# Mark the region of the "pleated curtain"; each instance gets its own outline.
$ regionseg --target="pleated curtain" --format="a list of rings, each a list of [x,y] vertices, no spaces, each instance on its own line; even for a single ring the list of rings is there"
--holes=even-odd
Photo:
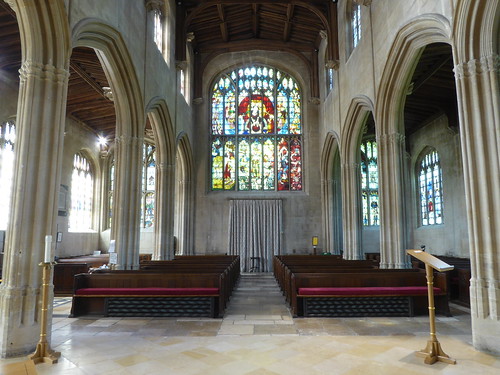
[[[272,256],[279,253],[281,242],[282,220],[282,200],[230,200],[229,247],[229,253],[233,255],[240,255],[241,269],[242,272],[258,271],[261,272],[272,272]]]

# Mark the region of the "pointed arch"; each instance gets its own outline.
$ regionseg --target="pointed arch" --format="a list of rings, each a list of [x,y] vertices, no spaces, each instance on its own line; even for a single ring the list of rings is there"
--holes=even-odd
[[[113,218],[110,238],[115,240],[118,257],[118,269],[136,269],[139,265],[140,214],[142,149],[143,145],[145,120],[142,91],[132,59],[122,35],[113,27],[95,18],[85,18],[76,24],[72,32],[73,45],[94,48],[103,68],[112,89],[116,111],[116,138],[115,201],[122,203],[113,207]]]
[[[192,241],[193,235],[193,216],[194,186],[193,181],[194,167],[193,154],[190,142],[186,133],[182,132],[177,136],[177,150],[175,200],[176,204],[174,218],[175,222],[174,227],[175,236],[177,240],[176,247],[176,254],[183,255],[193,255],[193,245]]]
[[[407,90],[420,57],[426,45],[434,43],[442,43],[451,44],[451,26],[447,18],[437,14],[424,14],[411,20],[398,32],[392,45],[382,74],[380,87],[375,107],[375,121],[377,125],[378,163],[380,194],[379,200],[381,253],[380,268],[407,268],[411,266],[410,261],[404,250],[407,245],[407,224],[405,200],[405,172],[406,164],[405,159],[404,108]]]
[[[366,96],[357,96],[351,100],[341,138],[341,174],[342,196],[342,220],[344,227],[343,245],[344,255],[345,259],[362,259],[361,238],[361,216],[360,193],[360,181],[359,146],[363,132],[363,128],[369,115],[373,110],[373,104],[370,98]]]
[[[323,218],[323,231],[324,235],[325,251],[334,254],[339,254],[342,250],[342,215],[340,173],[340,159],[339,136],[334,132],[328,132],[326,136],[321,155],[321,170]]]
[[[163,260],[172,258],[174,245],[173,236],[173,230],[174,190],[175,162],[175,139],[173,126],[169,110],[165,100],[157,97],[151,99],[146,108],[153,131],[156,145],[157,155],[157,163],[156,170],[157,178],[156,193],[157,201],[156,199],[155,243],[153,253],[153,258]]]

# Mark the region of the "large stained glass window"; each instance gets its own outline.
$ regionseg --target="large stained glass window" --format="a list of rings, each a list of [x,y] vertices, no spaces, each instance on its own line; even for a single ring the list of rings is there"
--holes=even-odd
[[[141,228],[151,228],[154,226],[155,216],[155,198],[156,176],[156,151],[155,146],[145,142],[143,150],[143,190],[141,206]]]
[[[10,208],[11,192],[13,178],[14,162],[15,127],[15,123],[11,121],[7,121],[0,125],[0,212],[3,212],[0,216],[0,230],[6,230],[7,228]]]
[[[435,150],[432,150],[423,156],[419,169],[419,179],[421,223],[422,226],[441,224],[443,223],[443,201],[442,178],[442,173],[439,156]]]
[[[362,205],[362,220],[363,226],[379,226],[379,204],[378,181],[377,156],[377,145],[375,141],[371,140],[367,140],[362,143],[360,147],[361,153],[361,183]]]
[[[265,66],[255,65],[234,70],[220,76],[215,83],[212,90],[211,111],[211,190],[262,191],[301,191],[303,184],[302,160],[303,154],[301,95],[297,82],[289,75],[277,69]]]
[[[93,181],[93,174],[91,166],[88,160],[80,153],[74,154],[73,170],[71,184],[71,209],[69,217],[69,231],[87,231],[92,229],[92,216],[94,184]]]

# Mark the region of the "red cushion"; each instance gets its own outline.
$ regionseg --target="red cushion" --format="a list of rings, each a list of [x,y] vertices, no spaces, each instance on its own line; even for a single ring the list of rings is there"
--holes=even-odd
[[[172,288],[150,287],[148,288],[83,288],[76,290],[75,294],[78,295],[156,295],[160,296],[169,295],[169,296],[176,295],[219,295],[219,288]]]
[[[299,295],[329,295],[333,296],[344,295],[427,295],[427,287],[421,286],[408,286],[406,287],[329,287],[307,288],[299,288]],[[437,294],[441,293],[441,288],[434,288],[434,293]]]

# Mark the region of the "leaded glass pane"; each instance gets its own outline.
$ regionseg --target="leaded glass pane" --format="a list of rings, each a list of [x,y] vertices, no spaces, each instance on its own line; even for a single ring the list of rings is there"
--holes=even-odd
[[[362,194],[361,198],[362,202],[362,222],[364,226],[379,226],[379,207],[378,184],[377,150],[377,144],[373,141],[369,140],[364,142],[360,145],[361,157],[361,190]]]
[[[423,158],[420,166],[419,179],[420,205],[421,217],[421,225],[424,226],[444,223],[443,222],[443,209],[442,204],[443,200],[442,195],[442,171],[440,165],[438,152],[434,151],[430,151]]]
[[[141,228],[151,228],[154,226],[155,218],[155,200],[156,178],[156,150],[154,145],[148,143],[144,143],[143,150],[143,184],[142,189],[141,212]]]
[[[87,159],[82,155],[78,153],[74,155],[73,170],[71,184],[71,209],[69,217],[69,227],[71,231],[87,231],[91,229],[92,225],[92,211],[93,189],[93,177],[90,165]]]
[[[301,98],[298,83],[290,76],[267,66],[254,65],[240,68],[221,76],[215,81],[212,93],[211,156],[211,190],[275,190],[302,190],[302,151]],[[295,135],[295,147],[290,150],[290,135]],[[293,164],[289,164],[292,151],[294,155]],[[285,148],[278,146],[284,140]],[[290,184],[291,173],[293,173],[293,183]],[[286,152],[285,156],[279,153]]]

